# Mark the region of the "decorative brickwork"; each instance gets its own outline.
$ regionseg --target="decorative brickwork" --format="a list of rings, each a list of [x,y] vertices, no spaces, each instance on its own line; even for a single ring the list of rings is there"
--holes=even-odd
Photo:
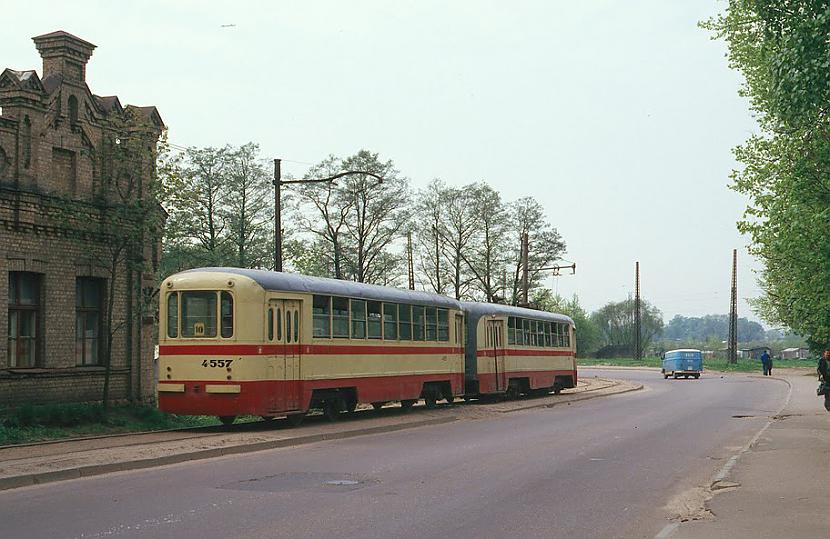
[[[43,59],[42,80],[35,71],[4,70],[0,75],[0,330],[9,332],[0,339],[0,406],[47,402],[80,402],[101,400],[106,361],[105,354],[107,309],[112,306],[112,339],[110,391],[111,399],[150,402],[154,399],[153,371],[154,329],[147,299],[155,289],[151,252],[158,248],[159,236],[144,226],[148,212],[161,212],[147,194],[155,157],[154,147],[164,126],[155,107],[123,107],[117,97],[94,96],[85,83],[86,65],[96,46],[62,31],[33,38]],[[114,293],[100,302],[100,311],[86,309],[80,331],[76,285],[79,278],[98,278],[104,291]],[[10,290],[10,276],[30,276],[20,282],[37,282],[38,305],[32,305],[25,292]],[[28,340],[37,344],[35,364],[28,363]],[[87,364],[96,353],[101,355],[100,365]],[[93,332],[100,328],[97,338],[82,340]],[[75,350],[83,342],[83,353]]]

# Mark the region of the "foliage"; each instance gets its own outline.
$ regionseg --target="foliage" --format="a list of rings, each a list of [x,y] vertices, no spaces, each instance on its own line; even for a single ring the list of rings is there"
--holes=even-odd
[[[711,338],[721,341],[728,339],[729,329],[729,315],[708,315],[701,317],[687,317],[676,315],[663,330],[661,337],[665,339],[688,341],[705,341]],[[751,321],[745,318],[738,318],[738,341],[745,341],[763,340],[765,336],[764,328],[759,323]]]
[[[635,326],[634,313],[634,300],[630,298],[624,301],[609,303],[591,315],[591,320],[596,326],[599,332],[601,344],[619,351],[631,353],[634,347]],[[659,335],[663,327],[662,312],[645,300],[641,300],[641,345],[643,350],[647,350],[652,340]]]
[[[576,352],[578,357],[587,357],[595,351],[600,345],[600,337],[598,328],[587,312],[581,305],[577,296],[575,294],[569,301],[546,287],[539,290],[533,295],[531,304],[539,309],[550,312],[564,314],[572,318],[576,327]]]
[[[830,341],[830,231],[830,129],[827,104],[830,96],[830,5],[827,1],[795,2],[791,0],[730,0],[725,13],[702,24],[728,43],[730,66],[740,71],[746,79],[741,93],[750,99],[763,134],[751,137],[734,152],[744,167],[732,173],[732,188],[749,197],[750,201],[738,228],[752,239],[750,251],[764,262],[764,269],[760,279],[763,295],[754,305],[759,315],[773,324],[788,326],[818,347]]]

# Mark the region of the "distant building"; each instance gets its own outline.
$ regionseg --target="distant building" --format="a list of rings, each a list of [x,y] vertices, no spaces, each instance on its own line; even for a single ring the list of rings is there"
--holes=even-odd
[[[756,359],[760,360],[760,358],[764,351],[765,351],[772,356],[772,349],[768,347],[754,347],[750,348],[746,348],[738,350],[737,354],[739,358],[750,359]]]
[[[795,359],[810,359],[810,352],[808,348],[798,347],[794,347],[792,348],[788,348],[781,350],[780,355],[780,359],[784,360]]]
[[[113,399],[153,400],[153,322],[146,311],[146,297],[155,289],[152,267],[158,257],[158,237],[143,237],[125,250],[131,262],[147,260],[147,265],[120,263],[115,273],[113,298],[107,298],[112,272],[107,264],[117,230],[107,225],[106,216],[136,200],[153,202],[146,186],[155,164],[155,145],[164,126],[155,107],[123,107],[118,98],[93,95],[86,83],[86,65],[96,46],[65,32],[60,31],[32,38],[43,60],[42,73],[6,69],[0,73],[0,306],[0,327],[8,330],[7,339],[0,339],[0,406],[56,401],[100,401],[104,370],[104,321],[111,302],[114,322],[111,387]],[[144,153],[130,154],[129,163],[124,160],[124,140],[139,141]]]

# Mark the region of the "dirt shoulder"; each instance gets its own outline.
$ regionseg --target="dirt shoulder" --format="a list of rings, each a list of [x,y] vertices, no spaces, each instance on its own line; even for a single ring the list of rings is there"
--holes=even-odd
[[[209,432],[171,431],[58,442],[0,449],[0,490],[48,482],[214,457],[406,429],[461,420],[476,420],[536,408],[554,406],[641,389],[641,385],[625,381],[597,378],[588,378],[580,381],[579,386],[556,395],[507,401],[475,401],[463,404],[441,405],[432,411],[418,405],[409,413],[403,413],[398,406],[388,406],[379,411],[364,408],[336,423],[326,423],[319,417],[309,417],[303,427],[291,428],[282,420]]]

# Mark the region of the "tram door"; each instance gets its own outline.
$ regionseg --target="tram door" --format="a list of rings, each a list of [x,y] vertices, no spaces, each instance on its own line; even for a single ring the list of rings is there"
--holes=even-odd
[[[486,320],[486,333],[487,347],[491,352],[493,359],[493,366],[495,377],[495,391],[505,391],[507,387],[507,379],[505,371],[504,344],[504,338],[503,321],[499,320]]]
[[[298,409],[300,405],[301,365],[300,343],[302,334],[301,325],[300,302],[296,300],[279,300],[274,303],[275,314],[276,340],[282,345],[283,377],[285,383],[284,405],[286,410]],[[280,360],[278,352],[276,360]]]

